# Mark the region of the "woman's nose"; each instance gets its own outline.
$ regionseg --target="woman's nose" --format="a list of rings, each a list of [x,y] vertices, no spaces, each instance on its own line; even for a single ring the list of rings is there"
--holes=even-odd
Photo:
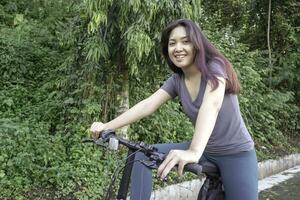
[[[183,50],[183,48],[181,44],[179,43],[177,43],[175,47],[175,52],[179,52]]]

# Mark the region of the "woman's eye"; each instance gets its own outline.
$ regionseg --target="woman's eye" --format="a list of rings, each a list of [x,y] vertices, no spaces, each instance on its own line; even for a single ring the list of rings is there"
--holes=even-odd
[[[169,46],[171,46],[175,44],[174,42],[169,42]]]
[[[184,40],[183,42],[184,44],[188,44],[190,42],[188,40]]]

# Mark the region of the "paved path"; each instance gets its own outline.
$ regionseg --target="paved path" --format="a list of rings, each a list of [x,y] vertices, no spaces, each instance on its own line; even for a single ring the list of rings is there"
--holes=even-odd
[[[259,197],[260,200],[299,200],[300,198],[300,166],[296,166],[296,167],[290,169],[262,180],[259,183],[260,192],[261,190]]]

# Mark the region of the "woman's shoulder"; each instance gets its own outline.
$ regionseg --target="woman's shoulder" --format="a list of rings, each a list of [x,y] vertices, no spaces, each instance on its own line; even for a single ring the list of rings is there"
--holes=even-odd
[[[181,81],[181,76],[183,76],[177,73],[173,73],[167,76],[169,77],[164,81],[164,85],[170,85],[177,86],[179,85]]]
[[[223,59],[219,57],[215,57],[211,59],[211,61],[210,59],[208,63],[209,67],[214,68],[225,68],[225,63]]]
[[[175,81],[180,81],[181,80],[183,75],[182,75],[178,73],[174,73],[170,75],[169,78],[174,80]]]
[[[213,73],[213,74],[220,75],[226,78],[227,78],[226,68],[225,63],[221,58],[217,57],[216,57],[212,59],[208,62],[208,65],[209,71]]]
[[[169,76],[169,77],[164,83],[161,87],[161,89],[165,90],[172,98],[175,98],[177,96],[181,83],[181,78],[180,74],[174,73],[170,75]]]

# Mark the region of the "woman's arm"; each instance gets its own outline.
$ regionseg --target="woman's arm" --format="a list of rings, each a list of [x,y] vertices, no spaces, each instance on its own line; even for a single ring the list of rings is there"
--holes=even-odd
[[[225,90],[225,81],[227,81],[223,78],[219,77],[219,86],[213,92],[212,89],[211,84],[207,84],[202,104],[199,110],[196,122],[195,130],[191,144],[189,150],[195,153],[196,157],[200,158],[201,157],[203,153],[207,143],[214,128],[216,120],[224,98]]]
[[[141,119],[153,113],[163,104],[168,101],[171,97],[168,93],[161,89],[160,89],[156,91],[156,92],[146,99],[145,99],[138,103],[128,110],[116,118],[111,121],[107,123],[107,129],[116,129],[132,123]]]
[[[171,99],[171,96],[166,92],[162,89],[158,89],[154,94],[138,103],[128,110],[119,116],[112,120],[104,124],[100,122],[94,122],[91,127],[91,132],[93,133],[93,137],[95,138],[99,137],[99,133],[104,130],[109,129],[117,129],[129,124],[130,124],[143,118],[151,114],[157,110],[160,106],[166,102]]]
[[[185,151],[181,150],[171,150],[164,162],[160,166],[158,169],[158,176],[164,179],[171,169],[178,163],[178,171],[180,175],[183,173],[183,169],[185,164],[190,163],[197,163],[202,155],[212,132],[220,109],[224,98],[225,90],[225,79],[218,76],[219,82],[219,86],[212,92],[212,84],[207,84],[204,95],[202,104],[199,110],[196,122],[195,131],[189,149]]]

